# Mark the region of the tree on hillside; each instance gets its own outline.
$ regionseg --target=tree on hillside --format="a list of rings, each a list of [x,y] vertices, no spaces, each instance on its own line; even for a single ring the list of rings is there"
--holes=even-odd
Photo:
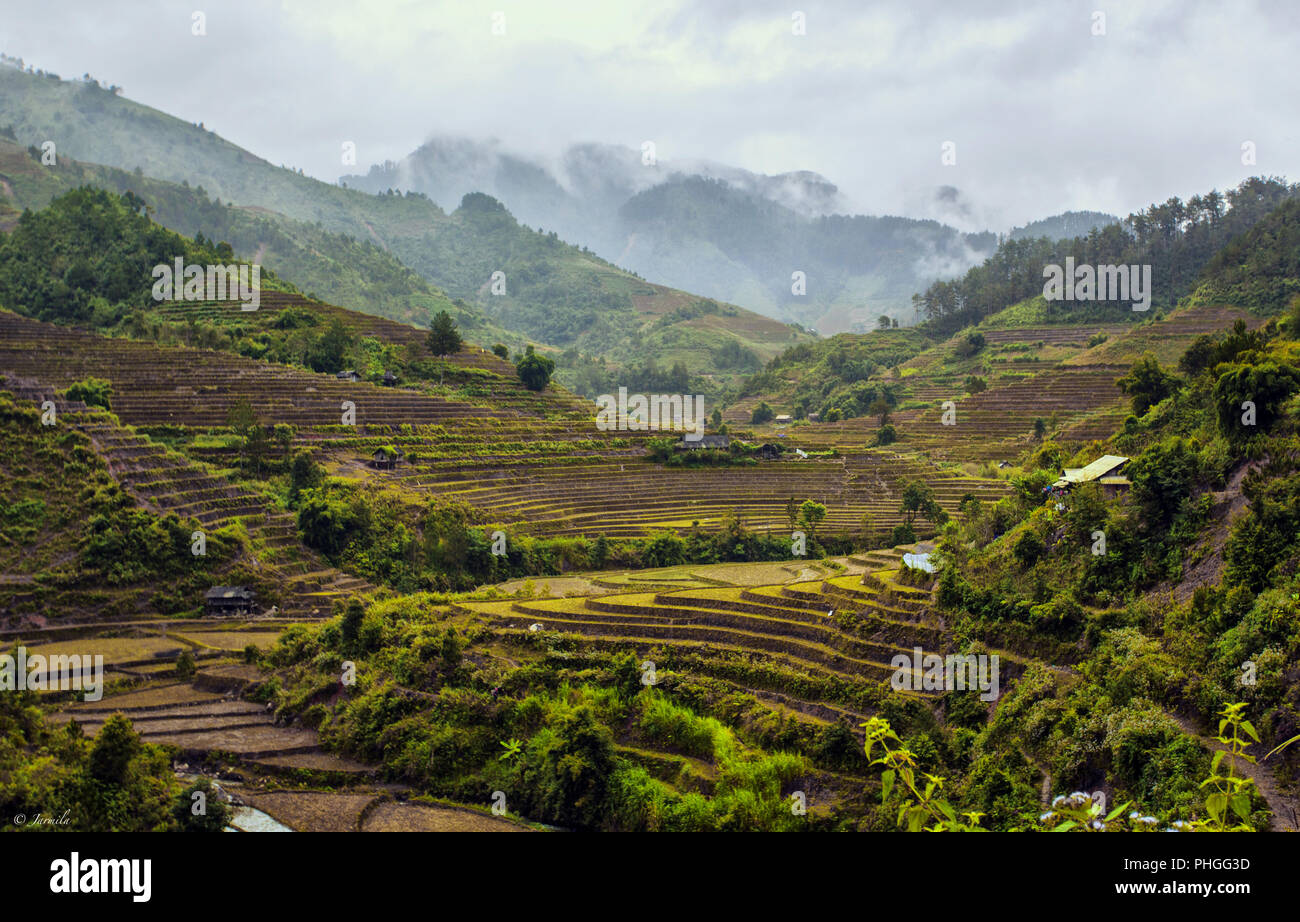
[[[799,513],[799,505],[794,496],[790,496],[785,506],[785,511],[789,526],[793,530],[797,525]]]
[[[1026,568],[1031,566],[1043,557],[1046,553],[1046,545],[1041,536],[1031,529],[1027,529],[1022,534],[1013,547],[1013,555]]]
[[[532,345],[527,345],[525,354],[516,365],[517,372],[521,380],[529,390],[541,392],[548,385],[554,370],[554,361],[549,357],[536,353]]]
[[[751,421],[752,424],[760,424],[773,420],[776,414],[770,405],[764,401],[759,404],[752,412]]]
[[[324,476],[324,471],[313,459],[309,451],[300,451],[294,455],[290,465],[290,483],[289,502],[291,506],[296,506],[301,495],[304,491],[319,486]]]
[[[296,435],[296,427],[289,424],[277,423],[272,428],[271,438],[280,449],[282,461],[288,462],[293,441]]]
[[[809,538],[815,540],[815,530],[818,524],[826,518],[828,510],[826,506],[808,498],[799,507],[799,519],[808,529]]]
[[[1268,362],[1255,365],[1238,365],[1220,366],[1224,370],[1214,385],[1214,396],[1220,430],[1235,448],[1254,435],[1266,431],[1277,418],[1283,402],[1300,388],[1300,370],[1290,366]]]
[[[451,355],[459,352],[463,346],[463,342],[456,325],[449,313],[445,311],[439,311],[432,319],[431,326],[426,343],[431,353],[436,356]]]
[[[870,405],[868,409],[868,415],[879,418],[879,425],[883,428],[889,421],[891,406],[888,400],[882,396],[876,398]]]
[[[83,402],[89,407],[100,407],[107,410],[111,410],[111,398],[113,391],[112,385],[109,381],[93,377],[88,377],[69,386],[62,394],[68,400],[79,400]]]
[[[1163,526],[1171,520],[1190,496],[1199,471],[1199,461],[1196,451],[1184,440],[1180,437],[1152,445],[1129,464],[1126,473],[1132,484],[1131,495],[1142,513],[1142,521],[1150,532]]]
[[[497,343],[492,346],[492,352],[497,356],[503,360],[508,360],[509,356],[509,349],[505,344]]]
[[[976,331],[969,334],[959,341],[954,349],[955,354],[960,357],[969,357],[974,355],[981,351],[986,345],[986,339],[982,333]]]
[[[228,824],[232,811],[231,807],[221,800],[218,792],[208,778],[201,778],[196,780],[183,790],[177,799],[172,811],[173,818],[184,832],[223,832]],[[203,795],[201,812],[195,812],[195,805],[200,802],[193,796],[196,792]]]
[[[526,750],[521,773],[533,782],[528,789],[524,806],[556,822],[572,825],[594,825],[607,815],[606,802],[609,781],[615,774],[615,753],[612,734],[599,720],[590,705],[583,704],[556,718],[550,728],[551,732],[537,735]]]
[[[331,373],[343,370],[347,355],[353,344],[352,337],[340,320],[335,319],[312,345],[308,348],[305,359],[307,366],[316,372]]]
[[[918,514],[937,526],[947,521],[948,515],[938,504],[932,487],[920,479],[907,482],[904,489],[901,510],[904,514],[906,525],[912,527]]]
[[[346,656],[357,652],[357,645],[365,615],[365,609],[363,604],[358,598],[352,598],[347,603],[341,623],[341,650]]]
[[[1122,392],[1131,397],[1132,410],[1135,415],[1142,416],[1152,407],[1173,394],[1181,383],[1181,379],[1164,371],[1152,353],[1145,353],[1124,377],[1117,380],[1116,384]]]
[[[110,716],[98,733],[90,753],[88,766],[90,776],[97,781],[108,784],[121,785],[126,783],[128,769],[132,761],[142,750],[141,741],[128,718],[119,713]]]
[[[241,395],[229,409],[227,413],[227,423],[240,441],[240,465],[242,469],[248,452],[250,437],[253,431],[260,428],[260,423],[248,398]]]

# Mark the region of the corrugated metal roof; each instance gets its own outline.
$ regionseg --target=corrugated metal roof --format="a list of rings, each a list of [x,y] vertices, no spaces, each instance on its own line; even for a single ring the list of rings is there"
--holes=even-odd
[[[1109,474],[1121,465],[1126,463],[1131,459],[1121,456],[1106,455],[1079,469],[1065,469],[1062,478],[1066,483],[1081,483],[1094,481]]]

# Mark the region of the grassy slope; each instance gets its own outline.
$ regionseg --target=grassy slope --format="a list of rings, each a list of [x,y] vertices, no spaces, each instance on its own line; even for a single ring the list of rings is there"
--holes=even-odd
[[[57,166],[44,167],[17,143],[0,138],[0,229],[11,229],[23,209],[41,209],[56,197],[78,186],[91,185],[122,193],[130,189],[146,201],[158,223],[187,236],[198,234],[231,244],[238,257],[259,262],[275,270],[281,278],[293,278],[298,287],[332,302],[363,306],[368,313],[426,327],[430,315],[442,309],[452,314],[467,337],[485,346],[500,341],[519,347],[524,339],[488,323],[482,312],[451,299],[382,248],[262,209],[219,203],[196,188],[146,177],[122,170],[60,157]]]
[[[22,146],[55,139],[60,155],[101,163],[175,183],[187,181],[223,201],[262,209],[379,246],[451,296],[480,306],[497,322],[534,341],[605,356],[616,363],[653,358],[663,366],[688,357],[702,359],[699,343],[719,334],[685,323],[675,341],[645,335],[653,321],[689,295],[642,281],[598,257],[522,226],[491,199],[469,203],[449,214],[422,196],[374,196],[324,183],[267,162],[204,129],[80,82],[38,77],[0,67],[0,126],[11,126]],[[788,326],[738,309],[720,326],[765,360],[804,336]],[[488,290],[493,271],[505,272],[508,294],[498,297]]]

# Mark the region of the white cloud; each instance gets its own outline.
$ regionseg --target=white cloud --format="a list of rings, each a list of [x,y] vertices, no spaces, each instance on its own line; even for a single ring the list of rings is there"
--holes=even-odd
[[[206,2],[208,36],[190,36],[190,7],[160,0],[116,7],[86,0],[35,4],[10,11],[0,43],[5,51],[68,77],[86,72],[125,87],[126,95],[206,126],[276,163],[285,162],[331,182],[340,175],[340,141],[356,141],[360,166],[405,155],[432,134],[499,138],[510,147],[548,156],[577,141],[631,145],[654,139],[661,158],[721,161],[764,173],[809,169],[827,176],[865,212],[896,212],[932,199],[936,187],[955,185],[978,220],[1016,224],[1066,209],[1095,208],[1125,213],[1150,201],[1232,185],[1251,173],[1300,175],[1293,70],[1298,15],[1290,2],[1157,2],[1110,6],[1105,37],[1090,34],[1095,0],[1035,4],[925,0],[899,4],[793,3],[807,16],[807,35],[791,35],[789,9],[738,0],[653,2],[638,5],[499,0],[350,3],[343,0]],[[1240,143],[1249,138],[1259,146],[1258,166],[1240,164]],[[958,143],[957,166],[941,166],[939,144],[946,139]],[[505,12],[506,35],[490,32],[495,11]]]

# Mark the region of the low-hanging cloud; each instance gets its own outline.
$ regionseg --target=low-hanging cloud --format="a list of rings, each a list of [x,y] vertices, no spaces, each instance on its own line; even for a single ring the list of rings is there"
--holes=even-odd
[[[664,160],[729,164],[763,175],[812,170],[836,186],[846,212],[906,214],[944,185],[957,188],[977,218],[998,222],[997,231],[1066,209],[1097,209],[1123,215],[1153,200],[1231,186],[1253,173],[1300,175],[1291,85],[1300,10],[1287,0],[1223,4],[1209,0],[1156,0],[1106,9],[1105,35],[1095,34],[1095,0],[1041,4],[923,0],[907,4],[799,3],[807,34],[794,35],[791,11],[732,0],[703,4],[681,0],[601,7],[547,0],[516,6],[496,2],[372,2],[361,6],[337,0],[286,0],[276,6],[247,0],[204,3],[208,36],[191,36],[191,9],[160,0],[110,7],[88,0],[54,1],[11,9],[0,27],[0,49],[68,77],[89,73],[125,88],[125,95],[206,126],[264,157],[332,182],[348,170],[338,162],[341,142],[356,142],[359,172],[372,163],[403,158],[433,133],[487,138],[553,161],[575,142],[610,143],[637,150],[651,140]],[[1257,163],[1241,163],[1241,144],[1255,142]],[[505,12],[505,35],[491,34],[495,11]],[[955,162],[940,162],[943,143],[954,144]]]

